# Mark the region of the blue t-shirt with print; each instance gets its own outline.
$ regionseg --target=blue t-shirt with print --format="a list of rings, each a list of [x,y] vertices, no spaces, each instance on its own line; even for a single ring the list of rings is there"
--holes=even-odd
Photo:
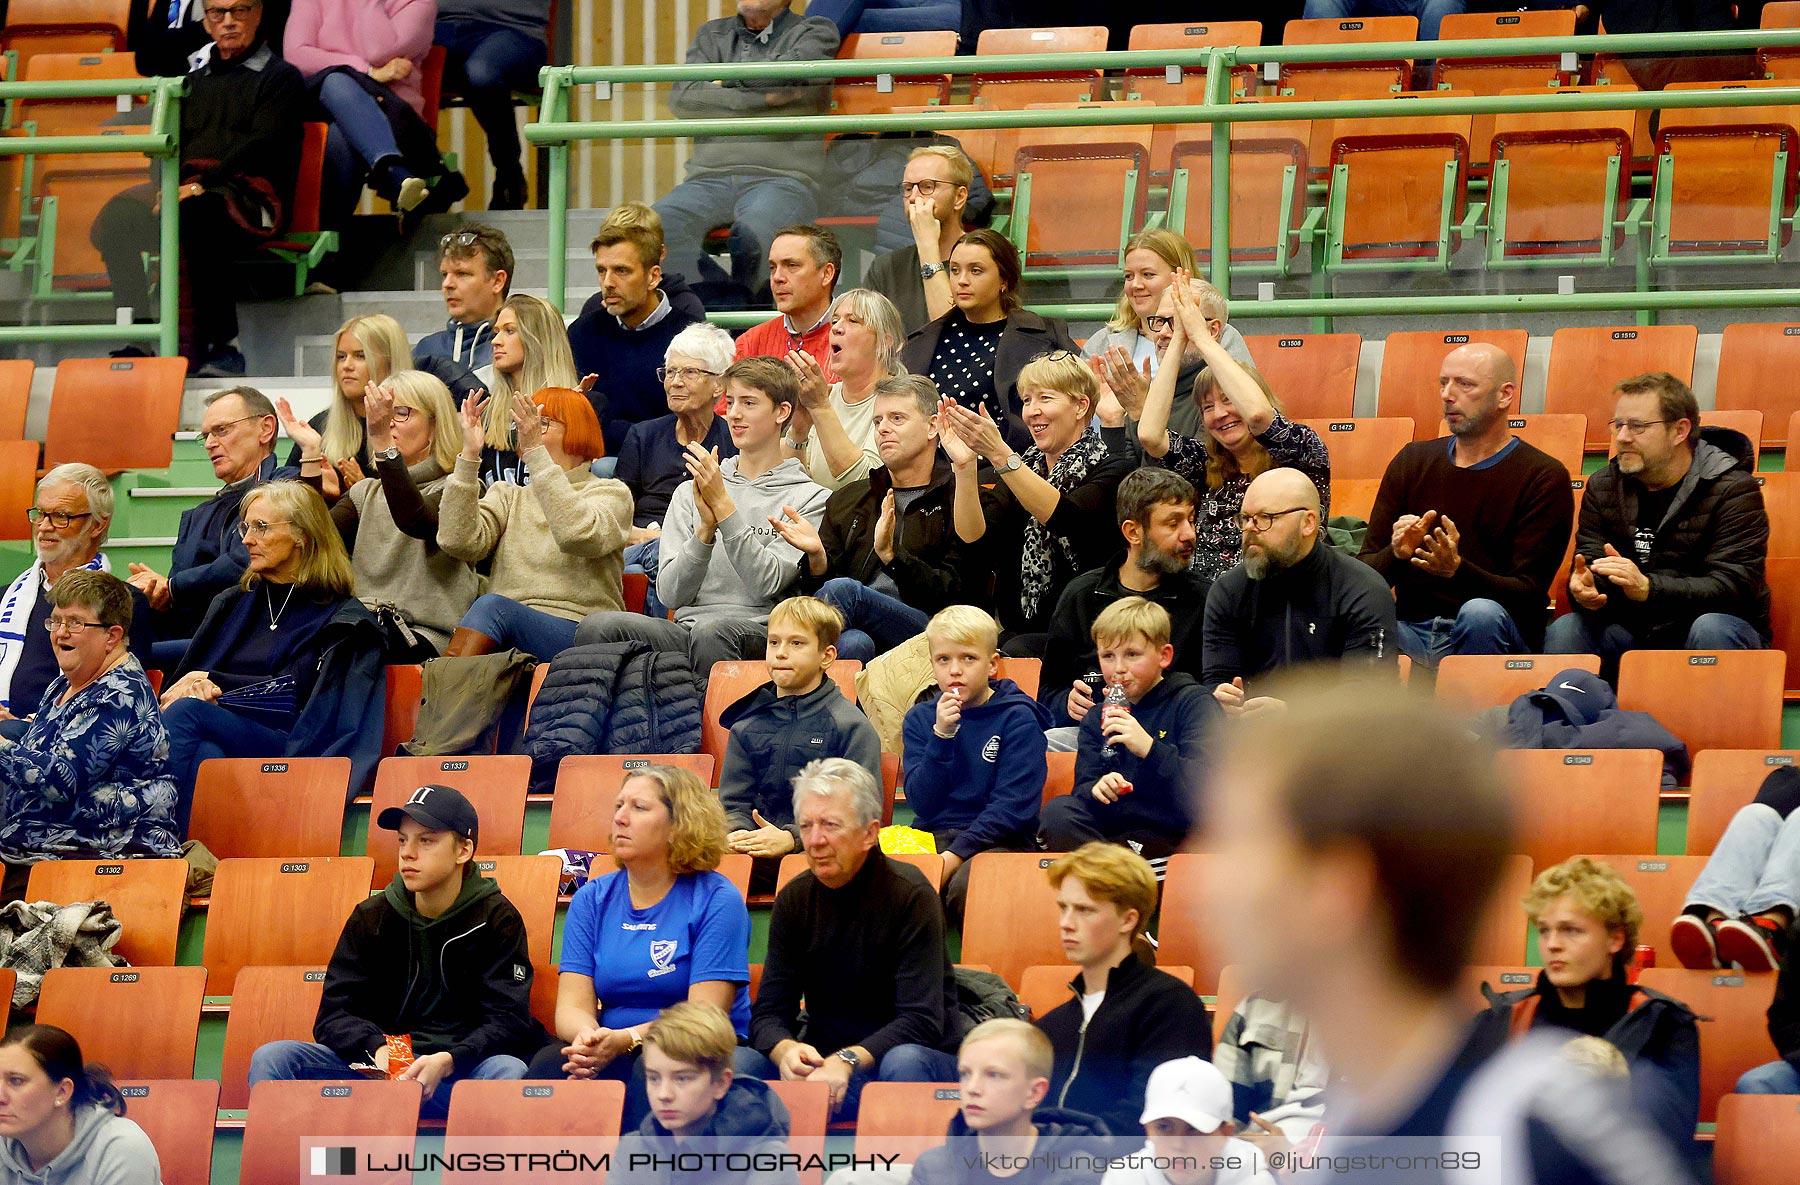
[[[728,879],[715,871],[682,874],[661,901],[644,910],[632,908],[626,872],[616,871],[584,885],[573,897],[566,918],[560,971],[590,975],[601,1006],[600,1025],[618,1029],[654,1020],[662,1009],[686,999],[693,982],[724,981],[739,985],[729,1013],[737,1035],[746,1036],[750,1019],[748,951],[750,920],[744,899]]]

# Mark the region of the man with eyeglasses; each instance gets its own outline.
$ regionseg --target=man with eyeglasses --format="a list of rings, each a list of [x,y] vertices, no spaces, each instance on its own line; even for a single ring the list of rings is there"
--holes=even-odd
[[[733,282],[748,293],[762,289],[765,259],[781,226],[812,221],[817,211],[816,186],[825,163],[822,136],[800,135],[696,137],[684,180],[654,204],[663,222],[670,268],[701,279],[721,272],[705,253],[702,240],[716,226],[729,224]],[[794,13],[790,0],[737,0],[735,14],[702,23],[686,53],[687,64],[820,61],[835,58],[841,38],[830,20]],[[830,84],[786,79],[763,80],[675,82],[668,97],[671,111],[680,118],[728,118],[744,116],[793,116],[824,113],[830,99]]]
[[[1395,671],[1398,632],[1393,599],[1384,581],[1369,566],[1321,541],[1320,493],[1303,472],[1279,467],[1259,475],[1245,491],[1238,520],[1242,536],[1241,560],[1212,584],[1204,618],[1202,680],[1229,716],[1266,710],[1278,701],[1251,693],[1245,682],[1279,669],[1307,662],[1351,660]]]
[[[110,561],[99,551],[107,539],[114,508],[114,493],[104,473],[88,464],[70,463],[54,467],[39,481],[33,505],[25,514],[31,526],[35,557],[33,564],[9,584],[0,600],[0,736],[22,736],[25,725],[14,718],[34,712],[49,684],[60,674],[46,625],[51,612],[50,586],[66,571],[82,568],[110,571]],[[132,624],[127,637],[129,650],[147,667],[151,659],[150,608],[141,591],[133,590]]]
[[[975,172],[967,156],[955,146],[932,145],[914,149],[908,158],[901,188],[901,198],[914,239],[914,245],[880,256],[865,273],[863,285],[888,297],[900,312],[904,330],[909,334],[950,311],[953,303],[946,263],[955,244],[964,231],[963,219]]]
[[[300,153],[301,124],[310,103],[299,70],[276,55],[263,36],[263,0],[198,0],[210,41],[184,62],[167,62],[167,74],[187,74],[188,91],[180,106],[179,224],[187,305],[191,310],[190,373],[202,377],[242,376],[247,366],[237,343],[239,327],[232,265],[283,230],[291,213]],[[145,260],[159,250],[161,187],[152,181],[120,192],[103,206],[90,228],[89,239],[105,261],[115,307],[128,307],[137,321],[155,318]]]
[[[1433,667],[1446,655],[1533,653],[1542,647],[1550,589],[1568,544],[1574,512],[1567,471],[1561,463],[1510,433],[1506,419],[1518,396],[1518,373],[1509,355],[1491,344],[1473,343],[1449,352],[1440,368],[1440,399],[1449,437],[1410,443],[1391,460],[1380,484],[1359,558],[1384,577],[1395,592],[1401,650],[1414,662]]]
[[[1770,528],[1747,437],[1718,425],[1702,429],[1697,401],[1687,384],[1665,372],[1630,377],[1617,385],[1612,429],[1617,455],[1586,482],[1568,590],[1576,611],[1553,622],[1546,639],[1546,652],[1599,654],[1605,675],[1613,678],[1620,655],[1633,648],[1712,650],[1762,649],[1771,644],[1770,595],[1765,573]]]
[[[254,387],[238,386],[211,394],[206,400],[199,433],[215,475],[226,484],[206,502],[182,512],[167,577],[140,563],[131,563],[129,583],[146,597],[153,612],[156,642],[152,652],[157,664],[168,666],[178,662],[215,595],[238,584],[248,563],[248,554],[236,529],[242,500],[250,490],[272,480],[297,476],[298,469],[278,467],[274,453],[279,420],[270,399]]]
[[[1249,368],[1255,365],[1241,332],[1228,323],[1229,303],[1217,287],[1202,278],[1191,279],[1189,289],[1206,319],[1209,332],[1232,359]],[[1179,434],[1197,439],[1204,433],[1198,403],[1188,396],[1198,375],[1206,364],[1198,348],[1191,339],[1185,346],[1177,379],[1176,396],[1169,414],[1168,427]],[[1146,319],[1145,327],[1150,333],[1159,362],[1173,338],[1175,311],[1173,283],[1166,287],[1156,313]],[[1106,378],[1116,392],[1131,392],[1121,397],[1128,413],[1135,417],[1134,403],[1140,408],[1150,380],[1140,372],[1112,365],[1106,367]]]

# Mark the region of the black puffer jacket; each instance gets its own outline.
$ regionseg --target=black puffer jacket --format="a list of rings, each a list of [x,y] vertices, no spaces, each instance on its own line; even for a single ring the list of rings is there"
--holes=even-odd
[[[656,651],[643,642],[610,642],[570,647],[556,656],[533,706],[524,746],[533,763],[531,792],[552,793],[561,758],[573,754],[624,753],[692,753],[699,748],[702,698],[686,655]]]
[[[874,539],[884,497],[893,489],[893,479],[885,465],[834,492],[826,505],[819,533],[830,563],[825,575],[813,577],[804,554],[800,561],[800,587],[811,594],[832,577],[849,577],[867,585],[884,571],[898,587],[900,600],[926,615],[963,600],[969,548],[957,537],[953,523],[954,478],[949,460],[939,452],[927,490],[896,517],[893,563],[884,565],[874,551]]]
[[[1692,464],[1657,531],[1649,562],[1642,566],[1650,582],[1650,596],[1642,603],[1630,601],[1603,577],[1597,580],[1600,591],[1608,594],[1608,603],[1596,611],[1581,610],[1604,624],[1622,624],[1631,631],[1639,648],[1681,649],[1692,621],[1705,613],[1728,613],[1745,619],[1767,640],[1771,636],[1770,595],[1765,575],[1769,525],[1748,439],[1742,433],[1719,427],[1702,427]],[[1588,479],[1579,519],[1577,551],[1591,562],[1610,544],[1623,556],[1634,559],[1640,483],[1625,478],[1614,461]]]

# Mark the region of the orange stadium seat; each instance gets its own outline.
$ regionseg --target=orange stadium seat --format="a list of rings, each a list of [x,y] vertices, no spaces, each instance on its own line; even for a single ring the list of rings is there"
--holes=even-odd
[[[1047,770],[1046,781],[1042,802],[1046,805],[1052,798],[1071,793],[1074,787],[1075,766],[1076,752],[1046,752]]]
[[[1408,88],[1413,67],[1410,58],[1383,61],[1282,63],[1277,85],[1281,94],[1307,100],[1362,99],[1380,97]],[[1410,16],[1356,18],[1351,20],[1321,19],[1289,20],[1284,27],[1282,45],[1352,44],[1417,41],[1418,21]]]
[[[895,107],[940,105],[950,101],[952,78],[946,74],[887,76],[887,87],[884,91],[880,76],[838,79],[833,84],[832,114],[878,114],[892,111]],[[911,32],[855,33],[845,37],[837,55],[839,60],[950,57],[956,53],[958,34],[954,31],[915,31]]]
[[[1502,768],[1511,775],[1517,819],[1517,849],[1530,857],[1534,868],[1543,869],[1580,853],[1615,847],[1655,851],[1660,803],[1661,754],[1652,750],[1602,750],[1590,751],[1540,750],[1502,752]]]
[[[1703,426],[1714,426],[1730,429],[1741,433],[1749,440],[1752,450],[1752,470],[1759,464],[1762,449],[1765,418],[1764,412],[1756,409],[1716,409],[1703,412],[1701,418]]]
[[[1297,421],[1313,428],[1325,443],[1330,459],[1330,470],[1334,484],[1340,475],[1347,479],[1380,479],[1396,454],[1414,439],[1414,423],[1409,417],[1356,419],[1308,419]]]
[[[220,1090],[219,1082],[208,1080],[164,1080],[121,1080],[117,1084],[127,1105],[128,1117],[144,1131],[156,1149],[162,1185],[211,1185],[213,1140]]]
[[[0,52],[17,53],[20,70],[11,77],[15,79],[26,77],[23,69],[35,54],[92,54],[126,49],[130,10],[128,0],[13,0],[6,11],[4,28],[0,30]]]
[[[1567,110],[1493,116],[1493,134],[1487,153],[1492,166],[1489,209],[1488,266],[1554,266],[1569,262],[1603,262],[1624,245],[1634,143],[1643,125],[1641,113]],[[1549,92],[1554,95],[1589,93],[1602,88],[1565,87]],[[1508,89],[1507,94],[1543,95],[1544,91]],[[1605,91],[1637,90],[1626,84]]]
[[[479,857],[476,862],[481,873],[496,882],[501,892],[519,911],[526,929],[530,959],[533,964],[548,964],[551,959],[558,900],[558,889],[562,874],[562,861],[555,856],[511,854]]]
[[[879,1156],[896,1158],[892,1163],[913,1164],[924,1150],[943,1144],[950,1121],[960,1110],[960,1092],[954,1084],[885,1082],[876,1081],[866,1084],[859,1105],[853,1153],[859,1160]]]
[[[20,359],[0,360],[0,442],[21,441],[25,439],[25,428],[35,367],[33,361]]]
[[[1719,1100],[1716,1139],[1711,1157],[1714,1185],[1785,1185],[1792,1180],[1793,1166],[1800,1161],[1800,1097],[1777,1095],[1728,1095]],[[1791,8],[1794,4],[1770,4],[1769,8]]]
[[[1101,70],[1036,70],[1020,73],[976,72],[971,81],[971,99],[978,105],[1016,110],[1033,103],[1087,102],[1109,98]],[[1106,26],[1080,26],[1001,29],[989,27],[978,35],[976,57],[1022,54],[1092,53],[1105,51],[1108,37]]]
[[[1792,215],[1800,178],[1800,106],[1775,104],[1764,106],[1665,109],[1661,112],[1656,141],[1657,161],[1654,235],[1660,240],[1658,254],[1756,257],[1776,252],[1791,236],[1791,224],[1781,220]],[[1670,83],[1668,91],[1791,87],[1790,80]]]
[[[400,745],[412,738],[416,730],[422,695],[422,665],[407,664],[386,666],[383,746],[381,752],[383,757],[395,755]]]
[[[1469,655],[1448,655],[1439,663],[1435,692],[1439,701],[1471,712],[1508,705],[1519,696],[1546,686],[1549,679],[1562,670],[1576,668],[1595,674],[1600,670],[1599,657],[1592,655]]]
[[[624,1093],[623,1082],[579,1079],[546,1083],[463,1080],[453,1086],[444,1135],[446,1154],[491,1152],[497,1146],[487,1141],[502,1139],[571,1140],[570,1149],[594,1159],[613,1153],[619,1136]],[[443,1176],[444,1185],[480,1185],[493,1179],[490,1172],[447,1170]]]
[[[77,1037],[87,1061],[101,1063],[119,1078],[178,1079],[192,1077],[208,972],[202,966],[122,968],[63,966],[44,972],[35,1023],[60,1027]]]
[[[1765,576],[1771,591],[1771,617],[1774,648],[1788,655],[1783,685],[1785,699],[1795,699],[1800,691],[1800,557],[1773,556],[1765,563]]]
[[[1738,651],[1632,650],[1621,658],[1618,686],[1620,708],[1647,711],[1686,744],[1690,755],[1708,748],[1777,748],[1781,740],[1782,687],[1786,656],[1776,651]],[[1628,850],[1654,850],[1654,844]]]
[[[323,961],[317,966],[250,966],[243,968],[231,990],[231,1010],[227,1020],[222,1053],[220,1107],[240,1110],[248,1105],[249,1089],[247,1076],[252,1056],[261,1045],[278,1040],[313,1040],[313,1025],[322,997],[325,969]]]
[[[666,764],[688,769],[709,786],[715,784],[713,757],[699,754],[570,755],[559,763],[548,826],[548,846],[610,853],[610,829],[618,792],[630,771],[652,764]]]
[[[45,860],[31,866],[25,898],[62,904],[85,901],[106,901],[121,924],[120,938],[112,950],[134,965],[166,966],[175,964],[188,869],[185,859],[131,859],[119,861]]]
[[[31,537],[31,527],[27,514],[34,504],[38,466],[39,444],[33,440],[0,440],[0,539],[25,540]]]
[[[1140,24],[1130,30],[1127,48],[1132,51],[1167,50],[1191,50],[1216,47],[1261,45],[1263,24],[1258,21],[1213,21],[1204,23]],[[1123,73],[1121,88],[1123,98],[1145,100],[1161,106],[1197,106],[1203,104],[1207,70],[1202,66],[1131,68]],[[1165,170],[1174,138],[1184,129],[1172,126],[1166,130],[1159,126],[1155,157],[1157,171]],[[1251,93],[1255,88],[1255,67],[1244,65],[1230,68],[1233,94]]]
[[[1042,659],[1001,656],[996,659],[995,678],[1013,680],[1026,695],[1035,699],[1040,689]]]
[[[475,809],[479,822],[477,855],[516,855],[521,851],[525,806],[531,763],[530,758],[522,754],[455,757],[389,757],[380,762],[373,791],[365,851],[373,861],[373,888],[386,888],[398,868],[397,835],[380,827],[377,821],[386,809],[403,805],[418,788],[433,784],[448,786],[461,792]]]
[[[340,852],[352,762],[346,757],[317,758],[249,759],[211,759],[201,763],[195,786],[189,836],[200,841],[218,858],[301,858],[335,856]]]
[[[1717,410],[1755,410],[1764,413],[1763,446],[1786,450],[1792,435],[1792,417],[1800,412],[1800,392],[1789,391],[1784,383],[1770,383],[1769,375],[1793,373],[1800,365],[1800,322],[1728,324],[1722,332],[1714,405]],[[1702,423],[1709,422],[1711,413],[1702,413]]]
[[[1800,77],[1800,47],[1765,47],[1757,50],[1757,64],[1759,75],[1778,80],[1789,81]],[[1766,29],[1787,29],[1800,28],[1800,3],[1795,0],[1775,0],[1762,6],[1760,27]]]
[[[368,896],[373,862],[364,856],[299,861],[228,859],[220,862],[215,877],[211,909],[207,921],[202,961],[210,973],[209,989],[216,994],[231,995],[238,971],[245,966],[323,963],[329,959],[344,924],[354,907]]]
[[[1776,1053],[1768,1035],[1765,1016],[1773,993],[1775,974],[1744,975],[1658,966],[1641,971],[1639,983],[1686,1003],[1699,1016],[1701,1096],[1699,1123],[1715,1122],[1720,1099],[1731,1093],[1739,1077],[1749,1069],[1775,1059]]]
[[[83,461],[110,473],[130,469],[164,469],[172,464],[173,436],[178,424],[188,361],[181,357],[66,359],[57,365],[44,444],[44,465],[47,469],[69,461]]]
[[[1693,856],[1710,855],[1732,819],[1739,810],[1753,801],[1763,782],[1774,769],[1794,765],[1800,758],[1800,750],[1743,750],[1709,749],[1695,755],[1687,814],[1686,852]]]
[[[1193,968],[1193,986],[1202,995],[1211,994],[1224,962],[1210,914],[1206,908],[1208,865],[1218,857],[1205,854],[1181,852],[1170,857],[1167,865],[1157,927],[1158,961]]]
[[[1353,333],[1317,334],[1245,335],[1245,343],[1257,368],[1281,402],[1289,419],[1352,419],[1362,335]]]
[[[1670,927],[1687,902],[1687,893],[1707,861],[1706,857],[1692,854],[1681,856],[1650,854],[1589,854],[1594,859],[1610,865],[1633,890],[1644,916],[1637,943],[1655,948],[1658,965],[1665,967],[1679,967],[1669,945]]]
[[[1027,966],[1060,962],[1063,958],[1055,894],[1043,871],[1056,859],[1054,854],[983,852],[971,859],[961,956],[965,961],[985,963],[1008,983],[1017,986]]]
[[[1380,478],[1350,479],[1341,479],[1334,476],[1331,482],[1331,503],[1330,514],[1334,517],[1347,516],[1368,520],[1379,490]]]
[[[306,1180],[301,1171],[303,1149],[357,1144],[357,1137],[380,1140],[383,1155],[352,1152],[359,1160],[353,1167],[358,1181],[384,1185],[410,1185],[412,1175],[403,1168],[390,1172],[368,1171],[366,1163],[393,1163],[388,1157],[411,1156],[415,1145],[422,1090],[416,1081],[358,1079],[339,1083],[308,1081],[265,1081],[251,1091],[241,1150],[240,1180],[268,1185]],[[320,1138],[327,1133],[333,1138],[329,1144]]]
[[[823,1082],[793,1081],[772,1081],[766,1083],[787,1108],[790,1116],[789,1149],[800,1157],[803,1164],[810,1162],[815,1166],[823,1160],[830,1109],[830,1088]],[[818,1167],[803,1167],[798,1174],[801,1185],[819,1185],[823,1171]]]
[[[1500,95],[1513,88],[1545,89],[1562,85],[1572,80],[1562,68],[1561,54],[1528,56],[1501,56],[1481,58],[1439,58],[1434,64],[1432,79],[1433,89],[1454,89],[1480,95]],[[1438,40],[1444,41],[1573,36],[1576,16],[1571,10],[1514,12],[1448,13],[1441,21]],[[1472,162],[1477,168],[1486,168],[1493,127],[1493,116],[1473,117]]]
[[[1472,961],[1484,964],[1515,964],[1524,962],[1526,954],[1526,922],[1520,903],[1528,892],[1533,879],[1533,863],[1527,855],[1516,854],[1506,858],[1499,880],[1492,894],[1469,956]]]
[[[1528,335],[1524,329],[1505,330],[1399,331],[1389,333],[1385,338],[1377,401],[1377,414],[1384,417],[1410,416],[1414,424],[1414,439],[1425,440],[1438,436],[1442,423],[1442,403],[1439,393],[1439,371],[1446,355],[1464,345],[1479,343],[1497,346],[1511,358],[1517,371],[1522,374]],[[1515,400],[1514,411],[1520,406]]]
[[[1274,262],[1282,265],[1297,254],[1307,205],[1306,188],[1312,126],[1307,120],[1232,124],[1231,130],[1229,216],[1231,261],[1241,263]],[[1156,140],[1159,144],[1168,130],[1171,177],[1168,224],[1187,237],[1200,261],[1210,260],[1212,248],[1212,125],[1158,125]],[[1161,151],[1153,146],[1159,166],[1163,159]]]
[[[1619,326],[1559,329],[1553,334],[1544,404],[1544,411],[1581,414],[1587,416],[1588,452],[1603,452],[1609,447],[1609,425],[1615,402],[1613,389],[1620,380],[1647,372],[1668,372],[1688,383],[1692,381],[1697,332],[1693,325]]]
[[[1018,129],[1012,164],[1004,172],[1014,177],[1013,235],[1016,246],[1023,238],[1022,261],[1026,267],[1100,267],[1110,270],[1121,266],[1124,245],[1144,221],[1150,184],[1152,124],[1055,129]],[[1096,105],[1079,104],[1078,109],[1090,109]]]
[[[1458,228],[1466,209],[1471,116],[1416,116],[1397,113],[1390,117],[1315,122],[1315,133],[1323,125],[1330,143],[1331,189],[1327,217],[1329,262],[1333,267],[1390,260],[1436,260],[1446,269],[1461,240]]]
[[[1800,471],[1758,473],[1765,507],[1769,520],[1769,557],[1800,558]]]

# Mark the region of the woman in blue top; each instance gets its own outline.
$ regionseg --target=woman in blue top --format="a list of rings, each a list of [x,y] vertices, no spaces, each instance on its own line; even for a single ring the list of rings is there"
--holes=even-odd
[[[716,794],[689,771],[662,764],[631,771],[620,787],[612,823],[611,850],[619,870],[591,881],[575,894],[566,917],[554,1026],[557,1042],[541,1050],[526,1073],[528,1078],[608,1078],[628,1083],[623,1119],[627,1131],[642,1123],[649,1110],[639,1053],[645,1028],[665,1008],[686,999],[713,1004],[728,1015],[740,1040],[747,1035],[750,1015],[748,948],[750,924],[746,902],[736,887],[716,869],[726,849],[726,819]],[[772,1074],[772,1067],[754,1051],[740,1045],[734,1070],[754,1077]]]

